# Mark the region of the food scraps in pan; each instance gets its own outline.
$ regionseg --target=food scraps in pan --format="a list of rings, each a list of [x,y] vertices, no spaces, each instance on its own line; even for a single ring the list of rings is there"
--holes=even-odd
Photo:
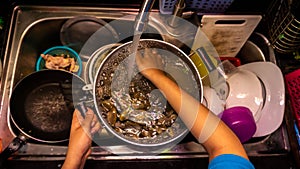
[[[77,65],[75,59],[71,57],[70,56],[70,55],[63,54],[57,55],[53,56],[55,55],[45,54],[41,54],[41,56],[45,61],[45,67],[48,69],[53,69],[64,70],[72,72],[78,72],[79,68],[79,65]]]

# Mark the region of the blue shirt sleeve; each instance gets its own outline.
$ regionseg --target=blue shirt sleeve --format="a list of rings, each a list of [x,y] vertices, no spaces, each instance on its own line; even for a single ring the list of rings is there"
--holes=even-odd
[[[255,168],[252,163],[248,160],[240,156],[235,155],[231,154],[223,154],[218,156],[213,159],[212,160],[209,164],[208,169],[255,169]]]

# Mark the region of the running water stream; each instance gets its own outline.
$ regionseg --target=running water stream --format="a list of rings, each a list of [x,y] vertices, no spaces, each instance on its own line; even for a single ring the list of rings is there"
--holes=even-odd
[[[145,29],[148,22],[149,15],[155,1],[156,0],[144,0],[144,1],[141,7],[138,15],[136,16],[134,28],[134,35],[133,39],[130,53],[128,63],[128,78],[131,79],[133,74],[135,59],[136,53],[138,49],[139,42],[142,34]]]
[[[128,78],[131,79],[133,74],[135,61],[136,54],[138,50],[139,43],[141,35],[141,33],[138,33],[134,35],[131,48],[130,50],[130,54],[128,60]]]

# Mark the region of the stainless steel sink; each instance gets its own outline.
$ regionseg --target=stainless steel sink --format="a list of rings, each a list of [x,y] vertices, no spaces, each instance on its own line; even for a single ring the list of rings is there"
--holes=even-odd
[[[11,22],[4,60],[3,74],[0,91],[1,93],[0,136],[3,140],[4,147],[7,146],[15,135],[14,131],[10,125],[9,114],[9,99],[14,85],[27,75],[35,71],[35,64],[38,56],[45,50],[53,46],[62,45],[60,39],[60,30],[62,25],[69,19],[78,16],[93,16],[112,23],[116,20],[120,20],[117,25],[112,25],[120,37],[122,43],[131,40],[132,30],[124,28],[133,26],[135,17],[139,9],[111,8],[75,7],[19,6],[14,9]],[[286,138],[286,132],[284,128],[279,128],[275,134],[261,138],[256,139],[244,144],[246,149],[250,156],[278,149],[283,150],[289,149],[288,142],[281,142]],[[16,158],[31,159],[47,158],[63,160],[67,149],[66,145],[46,145],[35,143],[27,143],[18,153]],[[166,152],[155,158],[189,158],[209,157],[203,147],[192,139],[188,138],[183,142]],[[152,38],[161,39],[172,42],[171,37],[175,35],[170,35],[168,28],[164,25],[165,21],[164,17],[154,10],[155,14],[150,16],[149,26],[146,31],[145,38]],[[152,158],[148,156],[136,156],[127,151],[127,147],[120,145],[115,146],[107,145],[104,150],[102,147],[94,146],[91,158],[96,159],[108,159],[125,158],[124,156],[113,156],[107,149],[118,151],[125,155],[127,159],[146,158]],[[190,41],[189,37],[193,37],[196,32],[196,28],[189,31],[188,37],[183,37]],[[271,140],[277,144],[271,145]],[[184,31],[180,33],[186,34]]]
[[[19,7],[21,8],[16,10],[22,13],[15,13],[16,24],[11,31],[14,35],[12,42],[11,50],[9,58],[10,58],[10,66],[15,65],[8,70],[13,72],[13,84],[19,81],[20,79],[34,71],[36,61],[40,54],[47,49],[54,46],[63,45],[60,39],[61,28],[68,19],[78,16],[90,16],[99,18],[107,22],[117,20],[119,21],[110,23],[120,38],[120,43],[132,40],[133,30],[134,20],[134,15],[135,11],[130,11],[123,9],[124,11],[109,9],[102,9],[84,8],[86,9],[67,7],[69,8],[57,7]],[[163,39],[159,34],[159,28],[153,28],[151,21],[145,32],[148,33],[145,37],[150,38]],[[94,51],[90,51],[89,55],[91,55],[98,48],[95,48]],[[77,49],[78,54],[82,52]],[[100,40],[103,37],[99,36]]]
[[[9,102],[9,98],[14,87],[21,79],[35,71],[35,64],[40,54],[48,48],[55,46],[63,45],[60,38],[62,26],[70,19],[80,16],[88,16],[98,18],[108,23],[114,29],[118,36],[116,43],[123,43],[132,40],[133,33],[134,20],[139,9],[126,9],[98,8],[64,7],[32,6],[19,6],[14,9],[11,25],[9,32],[10,33],[6,49],[7,50],[4,62],[4,68],[5,72],[1,84],[2,101],[1,112],[2,121],[1,126],[0,137],[3,139],[4,147],[18,134],[14,128],[10,121]],[[167,36],[168,31],[163,23],[164,16],[159,16],[157,12],[150,15],[149,21],[148,25],[141,38],[161,39],[171,39]],[[34,155],[41,154],[46,155],[53,154],[53,148],[55,154],[65,155],[66,145],[44,145],[40,143],[32,143],[30,142],[19,151],[19,155]],[[103,144],[108,144],[109,148],[122,153],[129,154],[127,148],[116,146],[116,148],[109,144],[109,139],[107,142],[107,133],[101,133],[98,139],[103,139]],[[76,51],[81,55],[91,55],[98,47],[94,48],[88,52],[81,50]],[[97,145],[93,154],[99,154]],[[87,45],[94,42],[87,40]],[[201,152],[206,151],[200,146]],[[101,151],[100,154],[105,153],[109,153],[105,151]],[[83,60],[84,67],[87,60]],[[97,38],[103,38],[96,35]],[[81,76],[84,77],[84,71]],[[187,35],[191,36],[192,32]]]

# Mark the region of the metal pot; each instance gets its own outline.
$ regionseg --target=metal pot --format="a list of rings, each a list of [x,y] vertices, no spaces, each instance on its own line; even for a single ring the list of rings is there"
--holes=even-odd
[[[160,91],[148,80],[140,74],[134,60],[134,55],[130,55],[132,52],[132,42],[128,42],[119,46],[109,53],[100,65],[93,83],[93,94],[96,111],[101,121],[108,131],[125,143],[139,147],[158,147],[165,146],[179,142],[189,131],[182,121],[177,116],[177,114],[167,102]],[[175,46],[169,43],[163,41],[152,39],[140,39],[138,50],[142,52],[146,48],[156,48],[157,52],[162,56],[165,66],[165,70],[170,77],[183,89],[201,101],[203,96],[201,78],[197,69],[191,60],[185,53]],[[172,118],[167,125],[160,126],[161,121]]]

